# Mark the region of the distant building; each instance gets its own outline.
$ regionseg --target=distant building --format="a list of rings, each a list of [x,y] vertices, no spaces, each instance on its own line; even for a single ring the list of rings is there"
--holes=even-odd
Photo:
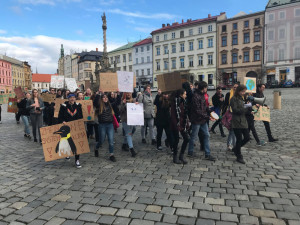
[[[29,62],[24,61],[26,62],[23,62],[24,69],[25,85],[25,90],[31,90],[32,84],[32,73],[31,66],[27,63]]]
[[[58,71],[57,71],[59,75],[64,75],[64,52],[63,44],[61,44],[60,57],[58,61]]]
[[[78,64],[79,55],[80,54],[76,53],[72,55],[71,58],[71,68],[72,72],[71,77],[76,79],[77,82],[79,79]]]
[[[0,93],[7,93],[12,92],[12,84],[11,63],[3,59],[3,55],[0,55]]]
[[[32,89],[36,89],[40,91],[47,90],[49,90],[51,81],[51,76],[55,75],[59,75],[57,74],[43,74],[33,73],[32,76]]]
[[[70,55],[66,55],[64,58],[64,74],[63,74],[65,78],[71,78],[72,76],[72,56]]]

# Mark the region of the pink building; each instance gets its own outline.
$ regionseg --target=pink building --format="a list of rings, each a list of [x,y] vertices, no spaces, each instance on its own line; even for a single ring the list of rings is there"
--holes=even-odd
[[[11,67],[11,63],[7,62],[0,58],[0,93],[8,93],[12,91],[12,82]]]

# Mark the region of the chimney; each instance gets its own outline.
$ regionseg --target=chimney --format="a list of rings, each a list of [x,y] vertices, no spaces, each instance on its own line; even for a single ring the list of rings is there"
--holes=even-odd
[[[182,19],[182,25],[184,23],[184,19]]]
[[[167,26],[171,26],[170,25],[168,22]]]
[[[98,52],[98,48],[96,48],[96,52]]]
[[[225,13],[226,12],[221,12],[220,15],[224,15]]]
[[[162,28],[166,27],[165,26],[165,24],[162,24]]]
[[[211,14],[208,14],[208,18],[211,18]]]

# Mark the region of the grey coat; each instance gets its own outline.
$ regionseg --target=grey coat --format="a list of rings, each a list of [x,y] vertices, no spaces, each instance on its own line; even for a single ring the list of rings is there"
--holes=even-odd
[[[245,115],[248,111],[250,109],[244,108],[244,101],[242,97],[238,96],[233,96],[230,101],[230,105],[232,110],[232,116],[231,127],[233,128],[244,129],[248,129],[248,125],[247,120]]]
[[[35,112],[35,108],[30,105],[34,104],[34,99],[30,98],[27,102],[26,107],[26,109],[30,109],[30,114],[34,114]],[[45,108],[43,100],[41,98],[37,98],[39,99],[39,103],[41,111],[41,113],[44,109]]]
[[[153,99],[151,95],[149,96],[145,94],[139,96],[138,101],[139,103],[143,103],[144,113],[144,118],[147,119],[154,118],[155,116],[154,108]]]

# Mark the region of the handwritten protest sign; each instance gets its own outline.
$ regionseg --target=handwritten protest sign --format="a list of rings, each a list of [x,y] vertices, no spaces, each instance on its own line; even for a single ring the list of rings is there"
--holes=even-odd
[[[52,74],[51,79],[50,87],[55,88],[64,88],[64,76],[61,76],[53,75]]]
[[[78,88],[75,78],[65,78],[65,82],[67,87],[71,92],[76,92],[74,91]]]
[[[139,125],[143,126],[144,124],[144,112],[143,105],[142,103],[138,104],[132,103],[127,103],[127,124],[130,125]]]
[[[55,160],[60,159],[78,154],[89,153],[90,151],[85,128],[84,121],[82,120],[75,120],[77,121],[68,122],[64,124],[61,124],[45,127],[40,128],[41,137],[45,161],[51,161]]]
[[[250,93],[256,93],[256,78],[245,77],[244,80],[244,84],[247,88],[247,91],[245,92]]]
[[[100,73],[100,89],[104,92],[106,92],[117,91],[118,87],[118,78],[117,73]]]
[[[255,114],[254,112],[254,120],[257,120],[270,122],[270,109],[268,108],[269,107],[261,106]]]
[[[90,96],[84,96],[84,100],[90,100]]]
[[[118,79],[118,88],[120,92],[133,92],[133,87],[134,79],[133,72],[121,71],[117,71]]]
[[[8,103],[8,99],[10,98],[14,98],[15,97],[15,93],[10,93],[6,94],[0,94],[0,104],[7,104]]]
[[[18,99],[24,98],[25,96],[25,95],[20,85],[19,87],[15,88],[14,91]]]
[[[93,101],[91,100],[77,100],[79,101],[75,101],[81,104],[82,106],[83,120],[86,121],[94,121],[95,112],[93,106]]]
[[[41,97],[44,103],[45,102],[49,102],[47,103],[55,102],[56,96],[56,95],[48,93],[43,93],[41,96]]]
[[[157,76],[158,89],[159,89],[163,92],[167,92],[174,91],[178,90],[182,88],[181,76],[179,72],[172,72],[174,73],[169,73],[158,75]]]
[[[17,102],[17,98],[10,98],[9,97],[8,102],[7,112],[12,113],[17,113],[18,111]]]
[[[55,100],[55,104],[54,117],[57,118],[59,113],[61,104],[65,103],[67,100],[65,99],[60,99],[56,98]]]

